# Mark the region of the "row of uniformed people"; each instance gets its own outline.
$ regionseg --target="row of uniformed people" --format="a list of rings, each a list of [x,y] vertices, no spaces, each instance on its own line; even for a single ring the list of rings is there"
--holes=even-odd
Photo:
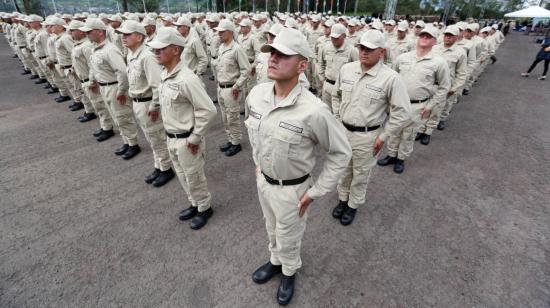
[[[379,153],[386,143],[389,156],[378,161],[379,165],[393,164],[396,172],[403,172],[403,160],[410,155],[416,134],[427,135],[440,123],[442,111],[451,108],[469,77],[475,79],[485,60],[476,58],[472,68],[468,68],[468,54],[476,45],[468,50],[459,43],[463,36],[473,41],[477,30],[468,38],[468,27],[450,26],[443,31],[443,42],[437,46],[438,32],[432,26],[420,29],[413,49],[402,53],[391,61],[387,54],[390,47],[387,37],[379,28],[365,29],[356,44],[345,43],[349,32],[341,22],[331,25],[331,19],[324,22],[324,32],[311,49],[311,40],[299,30],[275,22],[267,32],[268,44],[253,48],[260,51],[253,59],[235,39],[235,23],[226,18],[218,22],[212,21],[209,28],[217,32],[220,42],[217,57],[211,56],[218,87],[218,100],[229,142],[223,150],[228,151],[241,143],[239,100],[246,95],[246,121],[256,169],[258,192],[269,240],[270,260],[253,273],[253,281],[262,284],[278,273],[283,273],[277,294],[279,304],[286,304],[292,299],[296,271],[301,267],[300,249],[309,204],[332,190],[337,183],[338,202],[331,214],[344,225],[352,224],[359,205],[365,204],[368,182]],[[138,153],[136,119],[153,149],[155,172],[146,179],[154,183],[174,169],[188,197],[191,206],[180,213],[180,220],[192,219],[191,228],[198,229],[205,225],[213,213],[204,170],[204,135],[217,112],[200,79],[202,69],[184,56],[189,45],[191,25],[182,17],[164,26],[145,44],[151,36],[146,29],[147,24],[129,19],[115,30],[122,43],[122,48],[109,39],[109,27],[98,19],[90,18],[84,23],[73,19],[67,26],[61,18],[51,17],[45,23],[56,40],[68,41],[54,49],[58,74],[71,75],[79,84],[66,82],[73,91],[80,85],[93,108],[99,115],[102,127],[97,139],[112,135],[112,125],[118,126],[125,145],[116,152],[129,159]],[[317,74],[322,91],[322,101],[309,91],[310,82],[302,76],[308,72],[308,61],[314,64],[310,74]],[[309,176],[316,163],[315,147],[320,147],[326,154],[323,170],[316,181]],[[261,78],[259,84],[246,90],[251,74]],[[64,57],[69,49],[69,34],[72,41],[71,64]],[[322,37],[330,37],[320,49],[317,42]],[[481,29],[482,36],[489,35],[490,29]],[[318,31],[313,16],[311,30]],[[35,22],[29,19],[25,22],[33,28]],[[239,21],[240,27],[249,27],[248,23]],[[256,73],[252,74],[251,64],[255,64]],[[101,105],[107,112],[100,114]]]

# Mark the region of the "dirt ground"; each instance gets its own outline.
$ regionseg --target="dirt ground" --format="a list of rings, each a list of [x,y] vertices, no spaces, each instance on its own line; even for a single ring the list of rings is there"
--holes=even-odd
[[[177,219],[177,213],[189,204],[177,179],[162,188],[153,188],[142,181],[153,169],[151,151],[141,133],[142,154],[127,162],[112,153],[122,142],[118,136],[99,144],[91,134],[98,126],[98,120],[82,124],[72,112],[23,75],[3,37],[0,41],[0,260],[0,307],[276,307],[277,278],[263,286],[252,283],[251,273],[268,259],[267,238],[257,197],[250,147],[246,138],[243,152],[228,159],[216,149],[225,139],[219,116],[206,138],[208,148],[206,172],[215,212],[207,227],[195,232]],[[543,64],[530,79],[519,76],[530,64],[539,48],[532,37],[512,33],[497,52],[498,62],[490,66],[469,95],[458,104],[444,132],[436,131],[428,147],[417,144],[402,176],[386,168],[377,167],[369,185],[366,205],[361,207],[352,226],[344,227],[330,215],[338,197],[333,192],[312,205],[302,250],[303,268],[299,271],[292,307],[550,307],[550,94],[548,81],[537,81]],[[212,82],[207,81],[210,94],[215,95]]]

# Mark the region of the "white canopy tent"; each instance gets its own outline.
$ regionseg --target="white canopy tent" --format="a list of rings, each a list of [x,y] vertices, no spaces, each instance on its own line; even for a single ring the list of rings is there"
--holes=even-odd
[[[510,18],[550,18],[550,10],[545,9],[539,6],[531,6],[531,7],[517,11],[505,14],[504,16]]]

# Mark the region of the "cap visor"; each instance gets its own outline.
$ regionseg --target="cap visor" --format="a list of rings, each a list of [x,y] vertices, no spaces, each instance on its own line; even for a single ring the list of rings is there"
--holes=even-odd
[[[381,47],[376,45],[369,42],[361,42],[357,44],[356,43],[356,47],[362,46],[367,48],[370,49],[374,49],[372,50],[379,48],[383,48]]]
[[[170,44],[163,43],[159,41],[153,41],[149,43],[148,46],[154,49],[161,49],[166,47],[170,45]]]
[[[330,37],[334,38],[338,38],[341,37],[344,33],[337,35],[336,36],[333,32],[332,34],[331,32]]]
[[[125,34],[130,34],[134,32],[128,29],[123,28],[119,28],[115,30],[115,32]]]
[[[262,46],[261,49],[262,52],[270,52],[274,49],[285,55],[289,55],[287,56],[293,55],[297,55],[298,53],[293,51],[285,46],[284,46],[280,44],[268,44]]]
[[[214,29],[219,32],[227,31],[229,29],[226,29],[222,27],[215,27]]]
[[[80,31],[85,32],[89,32],[93,30],[94,29],[84,26],[86,27],[83,27],[79,28]]]

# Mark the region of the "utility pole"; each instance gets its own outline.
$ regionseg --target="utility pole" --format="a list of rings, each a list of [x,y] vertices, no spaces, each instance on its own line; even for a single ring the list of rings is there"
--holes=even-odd
[[[384,14],[384,19],[386,20],[390,20],[394,18],[395,14],[396,7],[397,3],[397,0],[386,0],[386,4]]]

